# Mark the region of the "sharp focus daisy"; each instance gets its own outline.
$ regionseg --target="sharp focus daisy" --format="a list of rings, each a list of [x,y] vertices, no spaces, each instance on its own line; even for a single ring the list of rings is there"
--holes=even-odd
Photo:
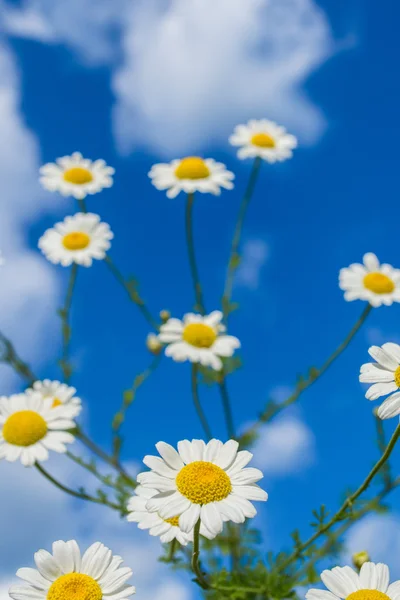
[[[110,241],[114,236],[108,224],[100,221],[100,216],[90,213],[78,213],[73,216],[67,216],[63,222],[55,224],[54,228],[48,229],[40,239],[38,245],[46,257],[50,262],[64,266],[68,266],[74,263],[87,267],[91,266],[93,259],[101,260],[105,258],[106,252],[111,246]]]
[[[45,379],[46,380],[34,382],[33,387],[26,390],[26,394],[29,395],[36,393],[40,393],[44,401],[45,400],[52,399],[52,407],[55,408],[61,405],[65,408],[68,408],[71,418],[74,418],[80,414],[82,408],[82,404],[80,398],[76,397],[76,388],[67,385],[58,381],[52,381]]]
[[[242,159],[254,157],[258,157],[270,163],[281,162],[292,157],[292,150],[297,147],[297,140],[295,136],[287,133],[285,128],[280,126],[273,122],[266,119],[260,120],[251,120],[245,125],[239,125],[235,127],[234,133],[230,136],[229,141],[232,145],[240,147],[237,154],[238,158]]]
[[[123,560],[120,556],[114,555],[111,550],[99,542],[92,544],[82,556],[76,540],[65,541],[57,541],[53,543],[52,554],[45,550],[40,550],[34,554],[34,558],[37,569],[31,568],[22,568],[17,571],[17,576],[29,585],[15,585],[10,588],[9,595],[14,600],[123,600],[135,593],[135,588],[127,582],[132,575],[132,570],[127,567],[122,567]]]
[[[159,536],[162,543],[167,543],[175,539],[182,545],[185,546],[193,539],[191,535],[183,532],[179,527],[179,516],[174,516],[170,518],[164,519],[156,512],[150,512],[146,507],[148,500],[159,493],[157,490],[141,486],[137,486],[135,490],[136,495],[131,498],[128,503],[128,509],[129,513],[126,520],[138,523],[139,529],[148,529],[151,536]]]
[[[400,580],[389,585],[389,570],[386,564],[380,563],[365,562],[362,566],[358,575],[350,566],[340,567],[336,567],[330,570],[324,570],[321,574],[321,578],[324,584],[329,591],[317,589],[310,589],[306,594],[306,600],[400,600]]]
[[[378,362],[372,363],[366,363],[361,366],[359,380],[363,383],[373,384],[368,389],[366,393],[366,398],[370,400],[375,400],[383,396],[390,395],[387,399],[383,401],[377,412],[378,416],[382,419],[390,418],[400,414],[400,345],[393,343],[384,343],[382,347],[374,346],[370,347],[368,351],[371,357]]]
[[[233,189],[233,184],[234,174],[226,169],[225,165],[212,159],[203,159],[199,157],[184,157],[186,158],[174,160],[170,163],[157,164],[152,167],[149,174],[153,184],[158,190],[167,190],[167,197],[174,198],[182,191],[188,193],[199,192],[220,195],[222,187],[228,190]]]
[[[225,327],[220,323],[224,315],[219,311],[215,311],[206,316],[190,313],[186,314],[182,321],[173,317],[160,327],[159,341],[168,344],[164,353],[180,363],[188,360],[193,363],[199,363],[205,366],[209,366],[216,370],[220,370],[224,366],[220,357],[229,357],[233,355],[235,350],[240,348],[240,341],[236,337],[225,334]]]
[[[346,301],[361,300],[369,302],[374,307],[378,307],[382,305],[390,305],[394,302],[400,302],[400,270],[394,268],[388,264],[381,264],[375,254],[371,253],[366,253],[363,258],[363,264],[356,263],[340,270],[339,279],[339,288],[345,291],[344,297]]]
[[[44,400],[41,394],[36,392],[29,395],[25,394],[19,394],[0,398],[0,458],[12,462],[19,460],[25,466],[31,466],[36,462],[41,462],[47,460],[49,455],[49,450],[61,453],[67,452],[66,444],[74,442],[74,436],[68,431],[76,426],[71,418],[69,410],[62,405],[53,408],[51,399]]]
[[[112,176],[115,172],[114,168],[107,166],[104,160],[100,159],[95,161],[83,158],[80,152],[75,152],[70,156],[65,156],[57,159],[55,163],[48,163],[40,168],[40,181],[44,188],[52,192],[57,191],[64,196],[72,196],[78,199],[82,199],[90,194],[94,194],[101,191],[105,188],[110,188],[113,184]]]
[[[190,533],[200,517],[206,535],[211,539],[222,531],[224,521],[232,521],[240,524],[247,518],[256,516],[256,509],[250,501],[267,501],[267,493],[256,484],[263,476],[260,470],[253,468],[245,468],[253,456],[249,451],[238,451],[238,442],[230,440],[224,444],[220,440],[212,439],[207,445],[203,440],[182,441],[178,442],[178,451],[164,442],[159,442],[156,447],[161,457],[146,456],[143,461],[151,470],[138,475],[137,480],[143,487],[156,489],[159,493],[148,500],[146,506],[147,510],[157,513],[163,520],[178,517],[179,528],[186,533]]]

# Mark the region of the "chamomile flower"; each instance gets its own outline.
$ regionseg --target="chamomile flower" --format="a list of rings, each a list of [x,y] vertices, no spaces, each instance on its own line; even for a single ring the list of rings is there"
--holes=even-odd
[[[236,337],[224,334],[225,328],[221,323],[223,316],[221,311],[214,311],[205,317],[199,314],[188,313],[184,316],[182,321],[176,318],[170,318],[165,324],[161,325],[158,337],[160,342],[167,344],[164,355],[172,357],[176,362],[183,362],[188,360],[193,363],[199,363],[205,366],[209,366],[216,370],[220,370],[224,366],[220,357],[229,357],[233,355],[235,350],[240,348],[240,341]]]
[[[393,343],[384,343],[382,347],[374,346],[370,347],[368,351],[371,357],[377,361],[376,363],[366,363],[361,366],[359,378],[360,382],[373,384],[368,389],[366,393],[366,398],[370,400],[375,400],[383,396],[390,395],[383,402],[378,409],[377,414],[382,419],[390,418],[400,414],[400,345]]]
[[[238,442],[230,440],[224,444],[220,440],[213,439],[207,444],[201,440],[185,440],[178,443],[178,451],[164,442],[159,442],[156,447],[161,457],[146,456],[143,461],[152,471],[138,474],[137,480],[143,487],[155,489],[160,493],[148,499],[146,509],[159,515],[163,520],[178,517],[179,528],[188,535],[193,529],[199,518],[211,540],[222,531],[224,521],[232,521],[240,524],[247,518],[255,516],[256,510],[250,501],[258,500],[263,501],[267,500],[267,493],[256,484],[263,476],[262,472],[254,468],[245,468],[253,456],[249,451],[238,451]]]
[[[40,393],[44,401],[45,400],[52,399],[52,407],[55,408],[61,405],[68,410],[72,419],[79,415],[82,409],[82,404],[80,398],[76,397],[76,388],[67,385],[58,381],[52,381],[48,379],[44,379],[46,380],[34,382],[33,387],[29,388],[24,392],[28,395]]]
[[[228,190],[233,189],[233,184],[234,174],[226,169],[225,165],[212,159],[204,159],[192,156],[174,160],[167,164],[163,163],[154,165],[148,174],[151,179],[154,186],[159,190],[167,190],[167,198],[174,198],[182,191],[188,193],[199,192],[220,195],[222,187]]]
[[[29,585],[15,585],[10,588],[9,595],[14,600],[123,600],[135,593],[135,588],[126,582],[132,575],[131,569],[127,567],[122,567],[123,560],[120,556],[114,555],[111,550],[99,542],[92,544],[82,556],[79,546],[75,540],[54,542],[52,548],[52,554],[45,550],[40,550],[34,554],[34,558],[37,569],[31,568],[20,568],[17,572],[17,576]]]
[[[287,133],[285,128],[280,126],[273,122],[265,119],[259,120],[251,120],[245,125],[239,125],[235,127],[234,133],[230,136],[229,141],[231,145],[240,147],[237,154],[238,158],[243,159],[251,157],[258,157],[270,163],[281,162],[292,157],[292,150],[297,147],[297,140],[295,136]]]
[[[137,486],[135,490],[135,495],[129,501],[127,506],[129,513],[126,520],[138,523],[139,529],[148,529],[151,536],[159,536],[162,543],[167,543],[175,539],[182,545],[186,546],[193,536],[182,531],[179,527],[179,517],[175,516],[165,519],[159,516],[157,512],[150,512],[146,507],[148,500],[159,493],[157,490],[141,486]]]
[[[75,152],[70,156],[65,156],[57,159],[55,163],[48,163],[40,168],[40,181],[44,188],[52,192],[57,191],[64,196],[72,196],[78,199],[83,199],[89,194],[94,194],[101,191],[105,188],[110,188],[113,184],[112,176],[115,172],[114,168],[107,166],[104,160],[100,159],[95,161],[83,158],[80,152]]]
[[[74,437],[68,430],[73,429],[75,425],[70,413],[63,405],[53,408],[51,398],[44,400],[41,394],[36,391],[29,394],[19,394],[0,398],[0,458],[12,462],[19,460],[25,466],[31,466],[36,462],[41,462],[47,460],[49,456],[49,450],[61,453],[67,452],[66,444],[74,442]]]
[[[100,217],[92,213],[77,213],[73,216],[67,216],[63,222],[56,223],[53,228],[47,230],[40,239],[38,245],[42,252],[50,262],[64,266],[70,266],[73,262],[86,267],[91,266],[93,259],[101,260],[105,258],[106,252],[111,246],[110,241],[114,236],[108,224],[100,221]]]
[[[371,253],[366,253],[363,258],[363,264],[356,263],[340,270],[339,279],[339,288],[345,291],[344,297],[346,301],[361,300],[369,302],[374,307],[378,307],[382,305],[390,305],[394,302],[400,302],[400,270],[394,268],[388,264],[381,264],[375,254]]]
[[[321,574],[321,579],[329,591],[317,589],[310,589],[306,594],[306,600],[400,600],[400,580],[389,585],[389,570],[387,564],[379,563],[366,562],[361,567],[359,575],[350,566],[340,567],[336,567],[330,570],[324,570]]]

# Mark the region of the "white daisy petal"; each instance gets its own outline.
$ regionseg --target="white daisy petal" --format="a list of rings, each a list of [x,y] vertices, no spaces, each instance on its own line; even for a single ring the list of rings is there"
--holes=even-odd
[[[396,392],[387,398],[378,409],[378,418],[384,419],[391,418],[400,414],[400,392]]]

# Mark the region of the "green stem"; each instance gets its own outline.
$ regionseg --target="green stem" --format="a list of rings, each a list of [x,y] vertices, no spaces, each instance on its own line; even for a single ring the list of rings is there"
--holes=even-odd
[[[169,562],[173,562],[175,553],[177,546],[177,542],[176,538],[174,538],[171,543],[170,546],[170,548],[167,560]]]
[[[337,522],[343,517],[343,513],[349,508],[351,508],[354,502],[367,488],[374,477],[386,462],[390,456],[400,435],[400,423],[395,431],[379,461],[375,465],[364,481],[355,492],[346,499],[340,508],[333,517],[305,542],[299,545],[293,553],[280,566],[279,571],[282,572],[303,553],[303,551],[316,541],[319,537],[327,531]]]
[[[80,211],[84,213],[87,213],[86,203],[84,199],[77,199]]]
[[[19,375],[28,382],[29,385],[32,385],[37,379],[36,375],[32,371],[28,364],[21,360],[18,355],[11,341],[7,338],[0,332],[0,362],[3,363],[9,364],[15,371]],[[1,343],[5,347],[1,349]]]
[[[222,402],[227,429],[229,439],[235,439],[236,437],[232,411],[231,406],[230,400],[226,384],[226,380],[224,376],[223,376],[222,380],[219,384],[219,386]]]
[[[63,344],[62,357],[60,363],[61,368],[63,372],[65,381],[68,383],[71,377],[72,372],[69,360],[71,335],[70,318],[70,314],[74,289],[75,287],[78,270],[78,265],[74,262],[71,269],[68,287],[64,307],[59,312],[62,322],[62,330]]]
[[[307,379],[301,379],[297,384],[295,391],[283,402],[279,404],[270,403],[260,416],[257,422],[242,434],[239,441],[245,446],[246,437],[252,441],[257,434],[258,430],[261,425],[270,421],[283,410],[298,400],[302,393],[314,384],[322,376],[349,345],[366,320],[372,309],[371,305],[367,304],[360,317],[344,340],[319,369],[313,369],[310,373]]]
[[[202,291],[196,259],[194,247],[193,228],[193,213],[194,193],[189,193],[187,197],[185,220],[186,237],[190,269],[193,283],[196,301],[196,308],[201,314],[205,315],[205,308]]]
[[[121,506],[105,499],[99,499],[89,495],[83,492],[79,492],[71,489],[64,485],[58,481],[43,468],[39,463],[35,463],[35,466],[40,473],[49,481],[59,489],[64,492],[76,498],[77,498],[99,504],[105,505],[121,512]]]
[[[375,419],[377,434],[377,443],[379,451],[382,453],[384,452],[386,445],[385,434],[382,420],[375,414]],[[391,471],[389,463],[385,463],[382,469],[382,477],[384,482],[386,486],[390,486],[392,481]]]
[[[234,276],[239,264],[239,256],[238,252],[240,244],[243,227],[248,207],[252,198],[259,173],[262,161],[260,157],[256,157],[254,160],[248,183],[240,207],[237,221],[232,242],[225,282],[223,298],[223,307],[225,320],[228,316],[229,312],[229,304],[231,299],[233,286]]]
[[[136,287],[132,282],[126,281],[120,270],[117,267],[108,255],[105,258],[105,262],[110,271],[116,279],[126,291],[131,301],[136,304],[143,316],[149,324],[154,330],[158,331],[159,327],[158,323],[153,317],[150,312],[145,303],[139,294]]]
[[[196,364],[193,364],[191,374],[191,383],[192,395],[196,411],[200,420],[208,441],[212,439],[212,435],[211,430],[204,412],[201,406],[198,390],[198,368]]]
[[[100,482],[109,487],[115,490],[115,485],[108,480],[107,476],[103,476],[97,469],[95,465],[87,463],[84,459],[76,455],[69,451],[67,451],[65,455],[74,462],[83,468],[87,470],[97,478]]]
[[[202,571],[201,570],[199,562],[200,552],[200,530],[201,522],[200,517],[196,524],[194,529],[193,546],[193,552],[192,556],[191,565],[192,569],[196,576],[199,584],[203,589],[211,589],[211,587],[206,580]]]

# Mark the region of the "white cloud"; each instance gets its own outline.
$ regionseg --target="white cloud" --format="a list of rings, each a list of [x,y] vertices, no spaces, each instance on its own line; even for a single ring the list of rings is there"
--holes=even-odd
[[[298,416],[293,414],[275,418],[272,422],[261,427],[259,437],[252,450],[254,454],[254,465],[261,469],[265,475],[280,476],[296,475],[313,464],[315,457],[315,440],[312,432]]]
[[[345,551],[343,554],[343,564],[351,564],[351,557],[353,553],[366,550],[369,554],[373,562],[382,562],[388,564],[391,570],[391,581],[400,578],[400,569],[398,558],[400,551],[400,515],[393,514],[389,515],[370,515],[358,523],[353,526],[346,538],[345,545]]]
[[[325,121],[320,109],[309,100],[302,86],[307,78],[334,50],[330,28],[324,13],[313,0],[173,0],[137,0],[133,3],[126,0],[72,0],[63,3],[50,0],[26,0],[22,7],[12,7],[6,2],[3,8],[2,27],[11,34],[68,45],[86,63],[110,63],[113,69],[112,85],[116,98],[114,110],[114,132],[121,151],[128,152],[140,145],[167,156],[188,152],[199,152],[212,142],[225,142],[236,123],[267,116],[281,122],[300,137],[302,143],[314,142],[324,129]]]
[[[267,243],[260,239],[253,239],[248,241],[243,245],[241,262],[236,274],[235,284],[253,290],[259,289],[260,279],[261,272],[269,256],[269,248]]]

